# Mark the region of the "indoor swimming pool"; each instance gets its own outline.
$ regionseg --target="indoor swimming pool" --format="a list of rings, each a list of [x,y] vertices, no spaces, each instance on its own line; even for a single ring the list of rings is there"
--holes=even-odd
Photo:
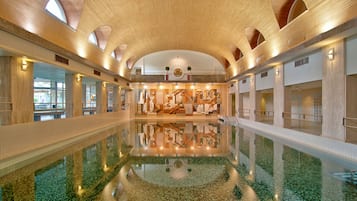
[[[265,134],[257,133],[250,129],[230,125],[226,125],[216,121],[155,121],[137,120],[124,125],[120,125],[98,133],[75,143],[30,164],[0,177],[0,200],[49,200],[53,201],[66,200],[121,200],[136,201],[143,200],[147,201],[192,200],[202,201],[259,200],[312,200],[343,200],[350,201],[357,200],[357,163],[323,155],[319,156],[317,152],[306,150],[302,151],[289,143],[285,143]]]

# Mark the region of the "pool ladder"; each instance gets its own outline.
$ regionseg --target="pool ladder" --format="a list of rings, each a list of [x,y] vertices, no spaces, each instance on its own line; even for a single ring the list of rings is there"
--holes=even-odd
[[[348,172],[339,172],[333,173],[333,177],[334,176],[339,179],[347,183],[349,183],[357,186],[357,170],[352,170]]]

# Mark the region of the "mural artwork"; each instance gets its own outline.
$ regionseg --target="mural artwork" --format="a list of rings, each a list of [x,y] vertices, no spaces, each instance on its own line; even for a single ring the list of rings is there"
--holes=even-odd
[[[177,89],[173,90],[167,89],[139,89],[137,96],[137,114],[178,114],[189,115],[202,114],[207,115],[220,113],[221,94],[218,89],[208,89],[204,90],[200,89]]]

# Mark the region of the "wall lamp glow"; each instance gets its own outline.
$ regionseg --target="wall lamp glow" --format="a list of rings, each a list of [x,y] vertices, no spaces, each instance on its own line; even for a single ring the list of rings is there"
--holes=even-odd
[[[80,74],[77,74],[76,77],[76,81],[78,82],[82,81],[80,80],[82,79]]]
[[[28,67],[28,64],[26,60],[24,58],[21,63],[21,69],[22,71],[26,71]]]
[[[280,72],[278,68],[277,68],[275,72],[277,76],[279,76]]]
[[[333,60],[335,55],[334,48],[333,48],[328,51],[327,56],[329,60]]]

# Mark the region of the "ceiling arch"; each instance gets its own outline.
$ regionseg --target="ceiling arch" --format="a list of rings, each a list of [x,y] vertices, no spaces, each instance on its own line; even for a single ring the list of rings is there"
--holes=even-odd
[[[354,11],[357,2],[348,0],[295,0],[303,3],[308,11],[301,14],[294,14],[290,16],[300,16],[284,25],[277,16],[293,7],[292,0],[249,0],[194,0],[118,0],[114,1],[108,0],[97,1],[89,0],[59,0],[66,11],[66,15],[73,13],[77,17],[70,17],[78,21],[76,30],[70,27],[74,26],[57,21],[43,9],[48,0],[30,1],[26,0],[0,1],[0,17],[5,20],[58,46],[95,64],[122,76],[129,77],[131,71],[127,68],[129,63],[135,63],[142,57],[151,53],[166,50],[188,50],[201,52],[210,55],[218,60],[227,72],[232,72],[233,76],[245,69],[257,66],[257,57],[261,63],[271,58],[277,53],[281,53],[304,41],[312,38],[326,31],[326,24],[330,22],[329,28],[348,21],[357,16]],[[110,35],[106,40],[105,49],[100,49],[88,43],[88,35],[102,25],[111,27]],[[251,47],[245,33],[246,27],[252,27],[260,32],[264,36],[265,42],[255,48]],[[125,51],[120,48],[122,44],[126,46]],[[119,55],[113,58],[113,51]]]
[[[180,68],[184,71],[187,71],[187,67],[190,66],[192,74],[200,75],[211,74],[225,74],[225,69],[221,63],[215,58],[207,54],[200,52],[188,50],[165,50],[148,54],[140,58],[134,65],[134,69],[141,69],[142,74],[147,75],[163,74],[166,66],[167,66],[171,69]],[[132,73],[136,73],[133,70]]]

